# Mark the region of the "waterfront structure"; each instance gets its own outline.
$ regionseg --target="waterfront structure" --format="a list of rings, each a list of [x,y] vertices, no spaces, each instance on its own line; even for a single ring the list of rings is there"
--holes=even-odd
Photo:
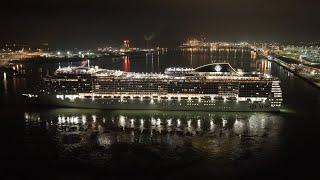
[[[141,73],[127,72],[116,70],[101,69],[97,67],[71,67],[59,68],[52,77],[46,77],[38,88],[36,92],[25,94],[30,102],[52,105],[71,107],[118,109],[148,109],[171,110],[193,110],[216,111],[278,111],[282,102],[282,93],[279,80],[271,76],[259,73],[245,73],[236,71],[227,63],[214,63],[195,68],[167,68],[164,73],[159,74],[151,73]]]
[[[320,63],[320,47],[318,46],[285,46],[284,48],[275,54],[277,54],[281,56],[293,59],[300,63],[303,63],[309,65],[319,65]]]

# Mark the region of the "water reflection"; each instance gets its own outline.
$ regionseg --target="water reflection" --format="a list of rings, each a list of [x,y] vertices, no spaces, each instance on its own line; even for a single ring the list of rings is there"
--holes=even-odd
[[[7,75],[5,71],[3,74],[3,80],[4,92],[6,95],[7,91],[7,87],[8,89],[7,84]]]
[[[129,56],[124,56],[123,61],[123,65],[122,70],[126,72],[130,72],[130,61]]]
[[[172,148],[183,146],[187,143],[192,144],[193,148],[198,149],[204,152],[208,153],[208,157],[216,157],[220,155],[234,156],[246,149],[262,146],[266,141],[275,142],[278,136],[281,123],[281,119],[277,114],[259,113],[216,113],[194,112],[166,112],[150,111],[146,112],[136,111],[121,111],[65,110],[53,110],[46,112],[26,112],[24,117],[25,121],[26,131],[29,132],[36,128],[45,130],[55,135],[54,139],[58,139],[58,143],[64,147],[77,145],[80,146],[87,144],[94,143],[99,146],[107,148],[114,144],[120,143],[154,145],[160,145]],[[254,141],[252,145],[242,146],[244,142],[248,142]]]

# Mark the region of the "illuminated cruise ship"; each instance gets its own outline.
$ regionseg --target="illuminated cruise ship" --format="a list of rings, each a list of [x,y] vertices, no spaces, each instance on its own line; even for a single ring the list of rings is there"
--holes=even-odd
[[[282,93],[279,80],[266,74],[256,73],[245,73],[236,71],[227,63],[214,63],[195,68],[167,68],[164,73],[143,73],[127,72],[116,70],[109,70],[96,67],[66,67],[57,69],[53,76],[44,78],[40,85],[35,92],[24,94],[31,103],[36,103],[67,107],[97,108],[110,109],[145,109],[168,110],[185,110],[208,111],[278,111],[281,106],[282,100]]]

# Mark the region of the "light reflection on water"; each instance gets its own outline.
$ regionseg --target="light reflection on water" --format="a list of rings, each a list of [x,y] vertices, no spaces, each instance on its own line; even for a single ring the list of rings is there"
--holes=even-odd
[[[282,120],[278,114],[264,113],[216,113],[194,112],[171,112],[149,111],[107,111],[85,110],[70,110],[61,109],[45,112],[25,112],[25,122],[26,132],[32,132],[33,129],[41,129],[54,134],[54,139],[58,139],[58,144],[65,148],[72,146],[84,146],[93,142],[102,147],[107,148],[114,144],[120,143],[152,145],[159,145],[171,148],[182,147],[186,144],[191,144],[194,149],[207,153],[208,158],[215,158],[220,156],[227,157],[241,156],[241,153],[249,149],[261,149],[262,146],[271,145],[277,142]],[[92,138],[93,134],[95,137],[94,141]]]
[[[7,86],[7,75],[5,71],[3,74],[3,80],[4,92],[6,95],[8,87]]]

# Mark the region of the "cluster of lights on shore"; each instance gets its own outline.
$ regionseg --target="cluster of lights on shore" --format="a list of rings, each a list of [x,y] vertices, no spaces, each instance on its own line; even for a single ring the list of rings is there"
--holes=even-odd
[[[84,57],[85,55],[90,56],[96,55],[94,54],[96,53],[89,51],[79,51],[78,53],[74,53],[70,51],[63,52],[59,51],[57,51],[56,54],[58,57],[65,56],[69,57],[74,56]],[[45,55],[48,56],[50,56],[50,54]],[[52,54],[51,56],[53,56]]]

